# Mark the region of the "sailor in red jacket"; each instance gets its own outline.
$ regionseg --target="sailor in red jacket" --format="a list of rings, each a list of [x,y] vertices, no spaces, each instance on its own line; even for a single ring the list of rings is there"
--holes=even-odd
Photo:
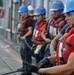
[[[39,6],[36,10],[36,13],[35,13],[37,20],[37,22],[36,22],[33,34],[32,40],[35,46],[36,45],[41,45],[44,40],[43,39],[41,33],[42,35],[42,31],[46,24],[45,16],[46,14],[46,10],[43,6]],[[35,53],[36,57],[36,63],[40,62],[39,61],[43,59],[44,53],[44,47],[41,47],[41,48],[38,54]]]
[[[51,12],[52,10],[52,14],[50,16],[49,20],[47,22],[45,27],[42,32],[42,36],[43,38],[46,42],[47,43],[48,43],[45,50],[45,57],[50,56],[50,43],[54,38],[60,31],[66,23],[65,17],[63,13],[64,7],[64,6],[63,2],[59,0],[55,0],[52,4],[52,6],[50,10]],[[47,32],[47,36],[45,35]]]
[[[33,18],[28,15],[28,7],[26,5],[22,4],[19,8],[19,10],[18,10],[20,17],[21,15],[20,20],[20,25],[19,30],[18,28],[19,33],[17,37],[19,38],[20,36],[20,52],[23,63],[23,69],[24,67],[24,62],[31,63],[32,62],[30,50],[27,45],[26,43],[27,42],[31,47],[32,45],[32,40],[31,42],[32,34],[33,30],[32,32],[33,24]],[[28,74],[26,75],[32,75],[30,74],[32,73]],[[25,73],[21,74],[21,75],[25,75],[23,74]],[[26,42],[25,42],[25,41],[26,41]]]

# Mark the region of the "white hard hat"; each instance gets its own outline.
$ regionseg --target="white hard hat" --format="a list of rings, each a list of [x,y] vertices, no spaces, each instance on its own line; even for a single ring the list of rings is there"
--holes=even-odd
[[[34,10],[34,9],[32,5],[29,5],[28,8],[28,10]]]

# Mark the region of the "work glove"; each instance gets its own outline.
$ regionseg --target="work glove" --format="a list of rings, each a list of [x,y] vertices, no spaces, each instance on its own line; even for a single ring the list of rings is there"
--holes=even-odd
[[[33,73],[38,73],[38,67],[34,65],[26,63],[24,65],[26,69],[26,70],[28,73],[35,72]]]
[[[44,66],[50,64],[50,61],[47,57],[43,59],[38,63],[38,68],[41,68],[46,67]]]

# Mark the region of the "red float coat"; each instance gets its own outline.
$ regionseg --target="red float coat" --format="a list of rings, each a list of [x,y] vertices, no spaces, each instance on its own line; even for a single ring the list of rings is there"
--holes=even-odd
[[[68,58],[72,51],[73,53],[74,49],[74,27],[72,28],[73,27],[69,27],[66,31],[66,33],[64,34],[62,38],[60,38],[57,48],[57,63],[55,64],[59,65],[66,64],[68,60]],[[74,73],[72,74],[70,75],[74,75]]]
[[[59,16],[61,17],[56,20],[54,17],[54,14],[52,14],[50,20],[48,27],[49,33],[52,40],[60,31],[66,23],[65,18],[62,14],[62,16]]]
[[[42,31],[46,24],[46,21],[44,21],[40,23],[38,22],[36,22],[35,29],[34,30],[33,37],[32,40],[33,38],[33,43],[36,44],[41,44],[43,40],[42,37]]]
[[[22,20],[20,20],[20,25],[21,23],[20,28],[19,30],[22,36],[26,34],[28,32],[28,28],[26,24],[29,19],[33,20],[34,21],[32,17],[28,16],[27,18],[22,18]]]

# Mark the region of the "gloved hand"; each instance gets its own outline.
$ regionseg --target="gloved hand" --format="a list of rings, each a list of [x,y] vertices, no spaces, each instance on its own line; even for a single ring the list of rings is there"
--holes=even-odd
[[[38,73],[38,67],[34,65],[26,63],[24,65],[26,69],[27,72],[32,73],[30,72]]]
[[[41,60],[38,64],[38,68],[42,68],[46,65],[50,64],[50,60],[47,58],[45,58]]]

